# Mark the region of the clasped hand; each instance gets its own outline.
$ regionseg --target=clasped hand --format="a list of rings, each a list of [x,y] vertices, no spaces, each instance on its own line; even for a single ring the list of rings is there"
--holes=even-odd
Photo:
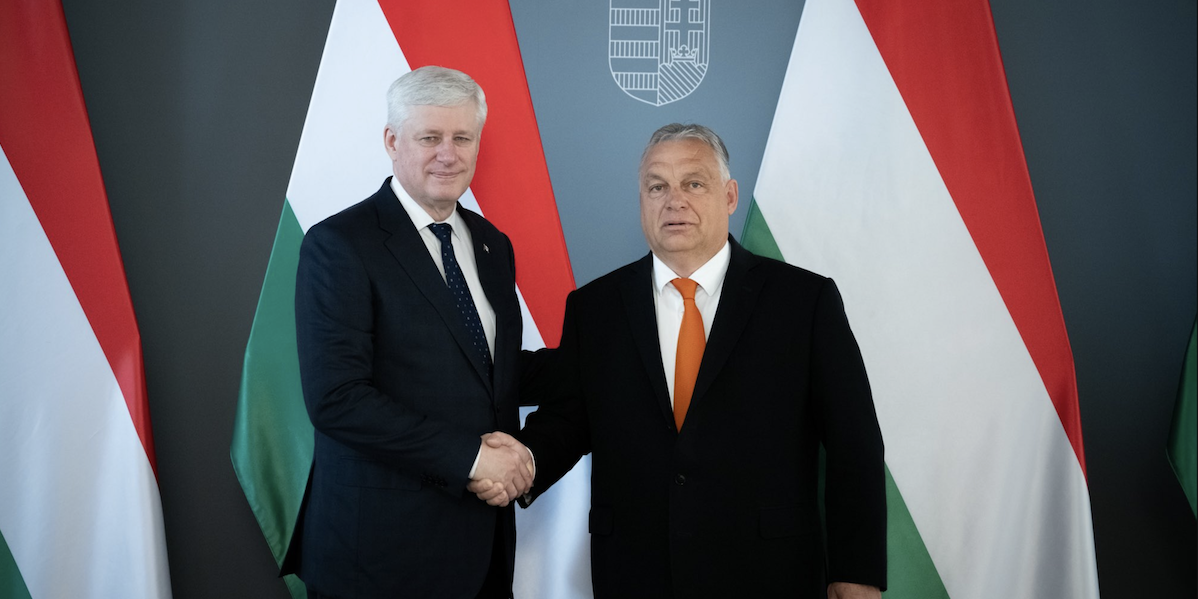
[[[483,442],[481,447],[478,466],[473,479],[467,486],[467,490],[475,494],[482,500],[493,506],[505,506],[528,491],[532,485],[535,472],[531,454],[526,447],[512,436],[502,432],[493,432],[482,436]]]

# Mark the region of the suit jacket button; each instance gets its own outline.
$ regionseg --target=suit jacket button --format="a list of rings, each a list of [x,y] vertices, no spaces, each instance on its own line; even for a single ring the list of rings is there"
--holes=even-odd
[[[675,478],[675,483],[680,486],[681,486],[685,485],[686,481],[686,477],[682,474],[677,474]]]

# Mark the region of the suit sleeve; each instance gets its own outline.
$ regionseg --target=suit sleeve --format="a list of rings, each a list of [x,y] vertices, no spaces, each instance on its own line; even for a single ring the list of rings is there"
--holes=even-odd
[[[537,471],[529,496],[534,499],[572,469],[579,459],[591,451],[590,430],[584,398],[581,392],[578,338],[575,318],[576,310],[574,293],[567,298],[561,345],[556,350],[542,350],[526,358],[523,362],[521,401],[540,405],[538,409],[527,416],[525,426],[516,437],[532,451],[535,458]],[[522,506],[527,507],[527,503],[521,500]]]
[[[812,392],[816,403],[826,455],[826,481],[825,496],[829,582],[853,582],[886,588],[886,505],[883,443],[861,354],[847,320],[841,297],[834,282],[829,279],[822,288],[817,302],[814,321],[812,359]]]
[[[317,225],[308,232],[301,245],[295,296],[297,344],[305,406],[316,430],[353,449],[419,477],[437,481],[451,494],[462,494],[481,442],[478,437],[454,425],[416,412],[397,399],[386,395],[373,385],[374,338],[378,333],[374,328],[372,285],[363,262],[346,239],[336,230]]]
[[[553,384],[547,375],[553,370],[559,349],[543,348],[535,351],[524,350],[520,351],[520,393],[519,406],[524,407],[532,407],[539,406],[543,399],[551,393]]]

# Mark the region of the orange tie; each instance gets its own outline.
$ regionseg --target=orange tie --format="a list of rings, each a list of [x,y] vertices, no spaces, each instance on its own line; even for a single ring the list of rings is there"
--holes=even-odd
[[[693,394],[696,380],[705,347],[705,337],[702,317],[695,302],[696,282],[686,278],[676,278],[670,282],[680,291],[684,301],[684,311],[678,339],[675,369],[674,400],[674,416],[677,429],[681,428]]]

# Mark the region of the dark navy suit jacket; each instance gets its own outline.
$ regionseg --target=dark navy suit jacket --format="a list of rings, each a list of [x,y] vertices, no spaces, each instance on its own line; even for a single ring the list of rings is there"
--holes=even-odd
[[[297,339],[304,400],[315,430],[314,462],[284,572],[295,572],[313,589],[336,596],[473,598],[488,571],[497,530],[509,573],[514,559],[515,532],[513,508],[491,508],[464,489],[484,432],[518,429],[517,378],[522,321],[514,284],[514,254],[508,238],[476,213],[456,207],[470,229],[481,285],[497,316],[493,376],[488,376],[447,287],[412,222],[391,189],[389,178],[376,194],[312,227],[302,241],[295,293]]]

